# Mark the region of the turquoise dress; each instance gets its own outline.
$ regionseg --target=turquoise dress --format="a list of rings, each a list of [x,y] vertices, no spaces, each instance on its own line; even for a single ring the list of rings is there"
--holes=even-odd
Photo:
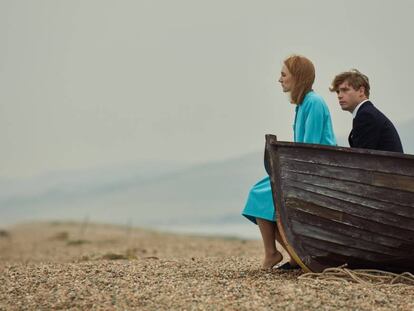
[[[301,143],[308,143],[328,145],[336,145],[336,139],[334,134],[329,110],[325,102],[321,96],[310,90],[305,96],[301,104],[297,105],[295,111],[295,119],[293,127],[294,133],[294,141]],[[256,218],[259,218],[271,221],[276,221],[276,216],[271,189],[269,175],[254,185],[250,191],[245,208],[241,214],[256,224]]]

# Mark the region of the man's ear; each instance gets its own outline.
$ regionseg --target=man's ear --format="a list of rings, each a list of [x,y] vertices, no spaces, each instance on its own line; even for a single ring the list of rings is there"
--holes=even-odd
[[[358,89],[358,91],[361,96],[365,96],[365,88],[366,87],[362,86]]]

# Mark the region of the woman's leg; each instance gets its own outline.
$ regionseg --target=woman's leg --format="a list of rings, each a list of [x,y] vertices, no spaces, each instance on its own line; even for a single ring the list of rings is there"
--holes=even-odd
[[[263,262],[263,268],[268,269],[273,267],[283,259],[282,255],[276,248],[275,238],[276,238],[275,234],[277,229],[276,223],[259,218],[255,218],[259,227],[262,237],[264,246],[265,256]]]
[[[287,247],[281,236],[279,231],[277,225],[275,225],[275,238],[278,243],[284,248],[287,253]],[[297,266],[298,264],[291,258],[290,257],[289,263],[293,266]]]

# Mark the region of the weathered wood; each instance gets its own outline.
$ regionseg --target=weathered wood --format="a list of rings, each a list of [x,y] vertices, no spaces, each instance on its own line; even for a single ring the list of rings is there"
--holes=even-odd
[[[308,192],[305,192],[301,189],[286,187],[282,188],[285,193],[285,198],[301,198],[303,201],[311,203],[317,200],[321,203],[317,205],[326,207],[325,211],[329,208],[330,210],[339,212],[340,217],[343,217],[348,214],[372,220],[382,224],[387,224],[399,228],[403,228],[408,230],[412,230],[414,235],[414,220],[408,216],[402,216],[395,213],[389,208],[383,210],[375,204],[377,202],[379,206],[384,205],[384,202],[380,201],[375,202],[373,199],[365,200],[361,196],[357,196],[347,193],[343,193],[318,187],[317,187],[316,191],[314,186],[308,184],[298,183],[294,183],[296,187],[301,186]],[[290,182],[285,180],[284,180],[284,182]],[[306,203],[304,205],[306,209]],[[398,208],[395,204],[394,206]]]
[[[341,167],[324,164],[316,164],[309,166],[308,162],[296,161],[289,159],[287,159],[283,171],[290,172],[295,172],[299,174],[309,175],[321,177],[325,177],[345,181],[357,182],[363,184],[373,185],[377,187],[381,187],[410,192],[414,192],[414,185],[410,176],[404,176],[392,173],[382,173],[374,171],[368,171],[360,169]]]
[[[298,260],[302,267],[317,272],[327,268],[347,263],[352,268],[374,268],[400,272],[405,271],[414,272],[414,156],[397,153],[380,151],[284,142],[278,142],[274,135],[266,135],[266,169],[269,173],[278,221],[278,226],[289,247],[290,254]]]
[[[290,179],[285,182],[290,184],[290,182],[298,184],[309,185],[309,187],[313,187],[319,191],[334,191],[338,193],[342,193],[361,198],[357,201],[371,201],[384,202],[390,204],[400,205],[402,207],[406,207],[410,210],[414,210],[414,194],[397,190],[388,191],[388,190],[371,185],[365,185],[355,182],[342,181],[323,177],[317,177],[306,175],[297,174],[292,172],[287,175],[283,172],[282,179]]]
[[[319,228],[329,228],[332,232],[370,243],[372,243],[400,250],[402,249],[406,252],[414,252],[414,249],[410,249],[410,243],[405,240],[398,237],[392,237],[385,235],[381,232],[374,232],[365,227],[360,227],[354,226],[351,222],[339,221],[334,220],[331,218],[320,217],[319,215],[314,215],[296,209],[294,210],[290,210],[288,214],[290,218],[295,219],[295,221],[302,223],[312,223],[313,226]],[[351,225],[352,230],[349,229]]]

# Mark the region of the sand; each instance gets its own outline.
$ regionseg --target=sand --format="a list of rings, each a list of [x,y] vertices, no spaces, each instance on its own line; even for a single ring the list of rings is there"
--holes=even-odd
[[[64,223],[37,223],[16,226],[0,232],[0,310],[271,310],[414,310],[414,286],[374,287],[347,282],[343,284],[327,281],[299,280],[300,271],[261,271],[260,266],[262,254],[261,241],[251,241],[233,238],[185,236],[111,225]]]

